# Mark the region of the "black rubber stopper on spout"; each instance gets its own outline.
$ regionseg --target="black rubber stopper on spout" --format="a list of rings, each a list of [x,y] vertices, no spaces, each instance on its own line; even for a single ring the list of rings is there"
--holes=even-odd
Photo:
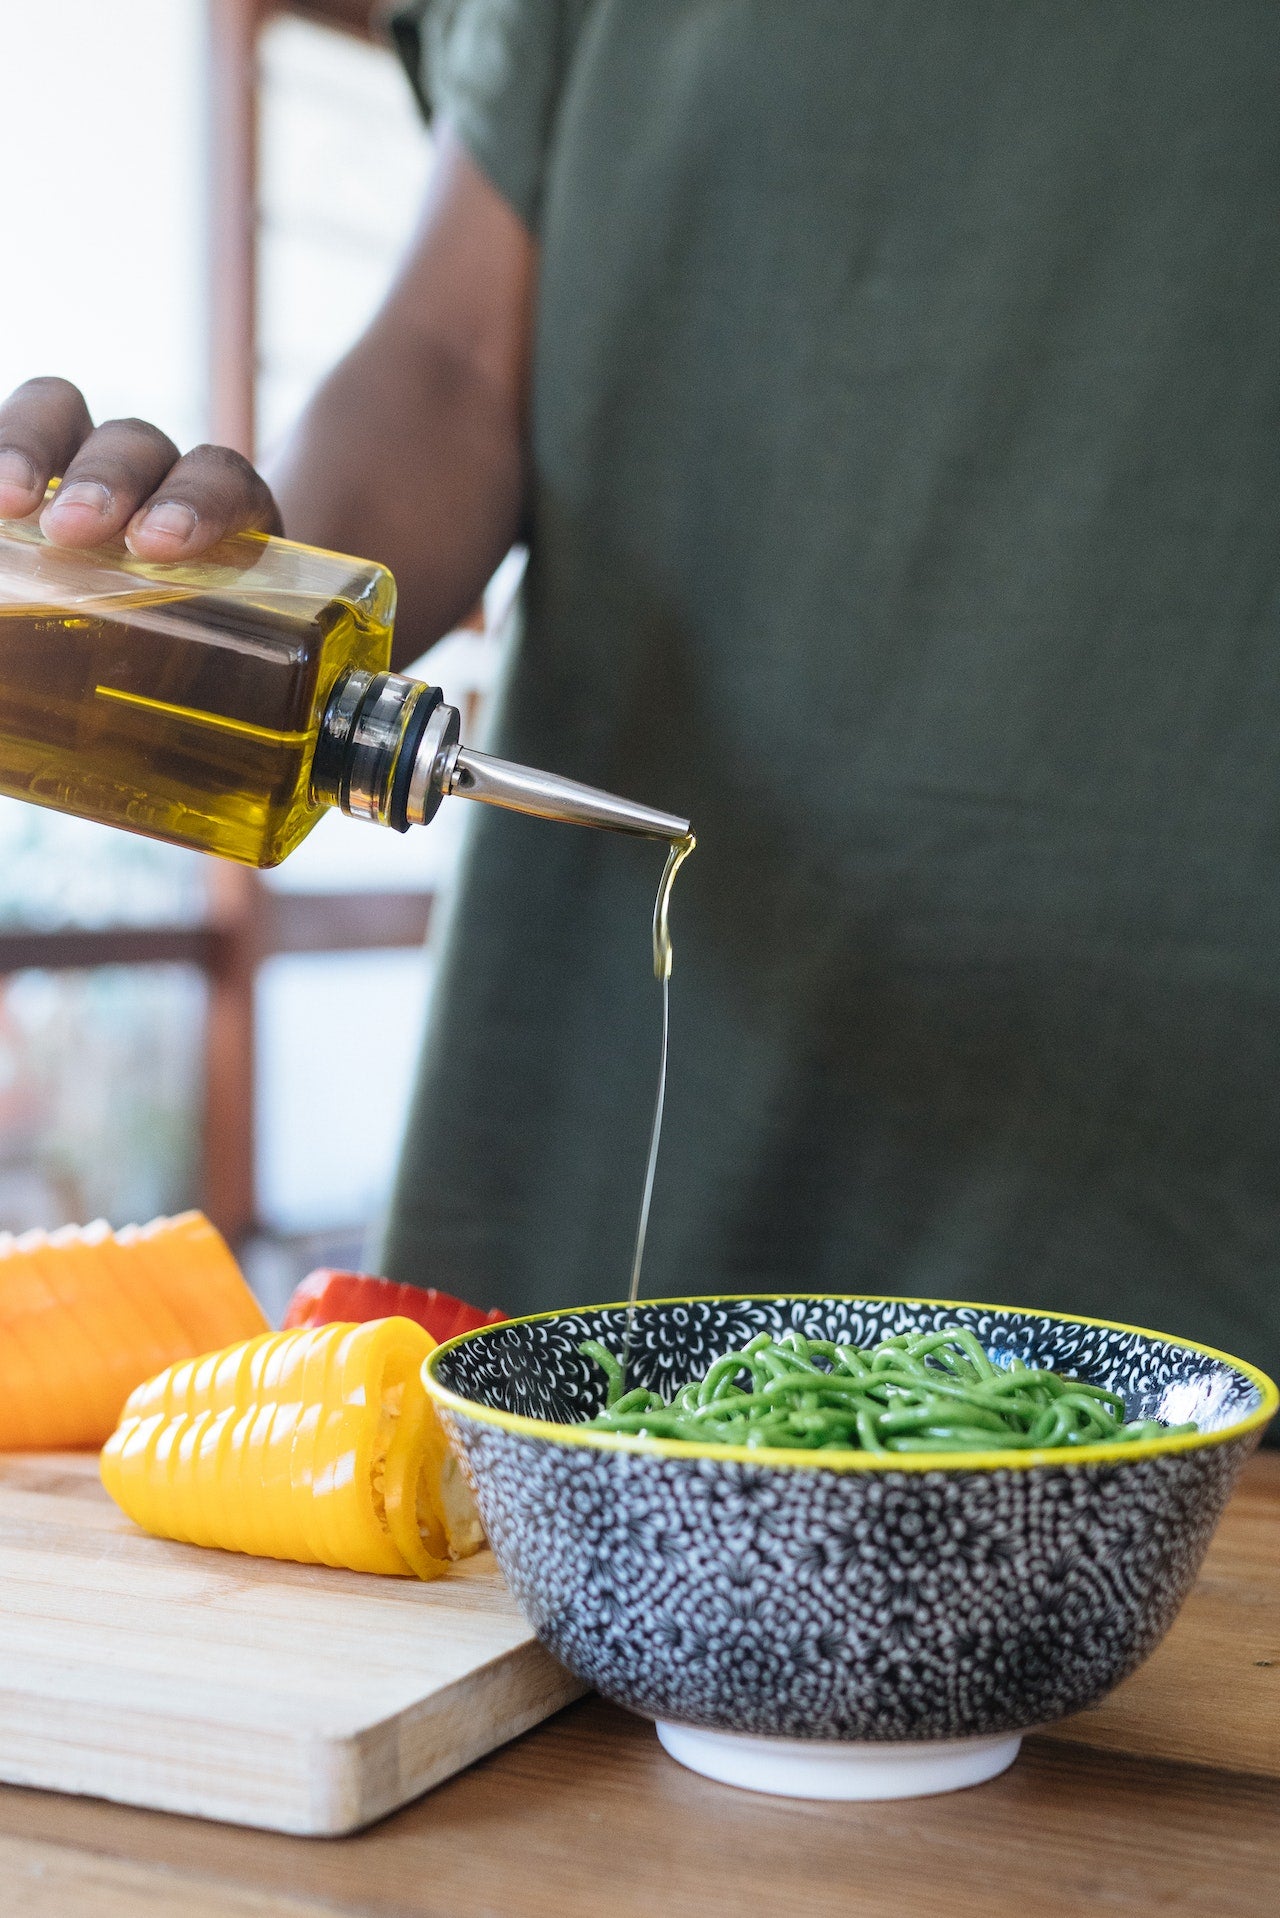
[[[418,749],[430,718],[443,699],[441,689],[427,685],[415,702],[402,736],[394,777],[389,798],[387,823],[395,830],[402,833],[409,829],[408,801]]]
[[[352,697],[351,686],[355,675],[349,672],[343,674],[332,687],[314,750],[311,771],[311,788],[315,797],[331,805],[340,805],[342,776],[355,722],[363,704],[363,696]],[[372,675],[360,674],[368,686],[372,679]]]

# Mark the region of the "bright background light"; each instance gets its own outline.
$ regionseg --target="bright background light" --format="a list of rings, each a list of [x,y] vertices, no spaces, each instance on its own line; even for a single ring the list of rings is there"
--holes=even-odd
[[[58,373],[81,385],[96,419],[135,414],[151,418],[185,448],[208,432],[203,299],[206,24],[204,0],[0,0],[0,40],[4,78],[0,128],[0,176],[6,183],[0,220],[0,393],[37,374]]]

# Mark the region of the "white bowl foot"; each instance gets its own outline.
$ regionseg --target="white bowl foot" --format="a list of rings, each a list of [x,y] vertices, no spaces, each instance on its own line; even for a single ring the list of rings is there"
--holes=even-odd
[[[1000,1774],[1015,1760],[1022,1734],[987,1735],[951,1740],[884,1742],[819,1741],[740,1734],[657,1722],[657,1735],[665,1750],[682,1765],[714,1780],[761,1793],[818,1800],[882,1800],[939,1794],[979,1784]]]

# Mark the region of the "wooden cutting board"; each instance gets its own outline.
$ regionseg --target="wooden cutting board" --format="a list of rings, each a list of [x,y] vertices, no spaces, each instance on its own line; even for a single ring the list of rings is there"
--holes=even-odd
[[[434,1583],[329,1571],[178,1545],[144,1536],[113,1506],[98,1482],[96,1457],[76,1454],[0,1455],[0,1780],[301,1834],[340,1834],[370,1823],[561,1708],[585,1690],[534,1639],[486,1550]]]

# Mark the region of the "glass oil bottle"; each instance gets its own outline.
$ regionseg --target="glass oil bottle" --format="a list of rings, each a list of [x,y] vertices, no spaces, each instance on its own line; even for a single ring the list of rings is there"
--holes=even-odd
[[[34,518],[0,523],[0,793],[260,867],[275,866],[296,847],[329,805],[399,830],[428,821],[449,792],[553,819],[673,840],[688,832],[688,822],[571,781],[492,758],[460,744],[458,715],[434,686],[388,670],[396,594],[392,577],[382,566],[261,535],[239,534],[194,564],[159,566],[135,560],[122,545],[93,552],[57,548],[45,541]]]

